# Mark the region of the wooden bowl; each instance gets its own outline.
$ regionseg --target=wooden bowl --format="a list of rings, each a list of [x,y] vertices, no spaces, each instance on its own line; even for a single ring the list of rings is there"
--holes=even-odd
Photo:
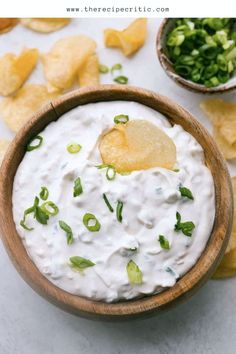
[[[234,90],[236,87],[236,76],[234,76],[227,82],[216,87],[209,88],[203,85],[195,83],[189,80],[185,79],[176,73],[173,67],[172,63],[168,57],[167,53],[166,42],[167,36],[174,27],[175,23],[178,18],[174,19],[164,19],[161,24],[158,31],[156,41],[156,47],[157,53],[160,63],[167,75],[179,85],[191,91],[205,94],[222,93]]]
[[[212,138],[198,121],[188,112],[171,100],[158,94],[139,88],[115,85],[105,85],[95,88],[91,88],[74,91],[55,100],[34,116],[20,131],[12,142],[1,167],[0,200],[0,227],[5,247],[15,267],[30,286],[48,300],[65,310],[85,317],[98,318],[120,319],[140,316],[162,311],[188,298],[199,289],[214,272],[224,253],[231,232],[233,208],[232,203],[232,192],[230,179],[225,162],[215,143]],[[216,199],[216,212],[213,230],[205,249],[195,266],[172,287],[161,293],[137,299],[115,303],[108,303],[98,302],[70,294],[58,288],[45,278],[39,271],[29,257],[17,232],[14,224],[12,210],[12,190],[15,173],[25,153],[25,148],[28,142],[45,128],[51,122],[56,120],[62,115],[77,106],[93,102],[108,101],[115,100],[135,101],[147,106],[165,115],[171,124],[179,124],[187,131],[194,136],[204,149],[206,162],[211,171],[214,179]]]

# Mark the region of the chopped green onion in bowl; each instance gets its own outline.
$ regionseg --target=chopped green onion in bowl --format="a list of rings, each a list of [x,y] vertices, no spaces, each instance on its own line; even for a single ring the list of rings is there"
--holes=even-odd
[[[236,66],[236,30],[234,26],[234,19],[226,18],[188,18],[175,20],[174,27],[167,36],[166,43],[167,55],[172,63],[175,72],[180,76],[185,79],[209,88],[216,87],[229,81],[233,76]]]

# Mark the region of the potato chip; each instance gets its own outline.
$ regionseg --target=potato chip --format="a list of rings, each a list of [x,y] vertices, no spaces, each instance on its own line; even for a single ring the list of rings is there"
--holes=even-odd
[[[16,92],[23,84],[31,73],[35,66],[37,62],[38,58],[38,49],[24,49],[21,54],[17,56],[11,53],[6,54],[0,58],[0,94],[4,96],[10,95]]]
[[[236,104],[224,101],[221,99],[211,99],[204,101],[200,106],[207,115],[214,125],[216,127],[218,127],[218,129],[223,138],[231,145],[236,143]]]
[[[0,18],[0,34],[5,33],[9,31],[17,24],[18,20],[14,18]]]
[[[43,107],[47,103],[57,95],[48,93],[46,86],[42,85],[28,84],[19,90],[15,96],[4,98],[0,103],[0,111],[6,123],[12,131],[16,132],[30,119],[32,115]]]
[[[213,136],[215,140],[225,159],[230,160],[236,158],[236,143],[235,143],[232,145],[229,144],[222,135],[217,127],[213,127]]]
[[[155,125],[145,120],[134,120],[129,122],[126,124],[118,124],[101,137],[99,147],[103,163],[114,166],[118,172],[130,172],[136,170],[148,169],[154,167],[161,167],[171,169],[174,167],[176,160],[176,148],[174,142],[159,128]]]
[[[93,54],[89,56],[87,60],[84,64],[80,69],[79,71],[79,75],[78,79],[80,88],[81,87],[98,85],[99,83],[99,60],[97,54]]]
[[[96,46],[96,42],[90,38],[82,35],[77,35],[79,36],[74,36],[63,38],[57,41],[54,45],[49,53],[42,58],[44,67],[45,76],[51,87],[61,90],[67,89],[71,87],[77,77],[79,71],[82,66],[86,61],[90,55],[94,53]]]
[[[132,22],[127,28],[122,31],[120,31],[113,29],[106,29],[104,32],[104,42],[107,47],[116,47],[121,49],[124,55],[128,56],[134,54],[140,48],[144,45],[147,35],[147,19],[141,18]]]
[[[214,278],[221,278],[236,275],[236,209],[235,207],[234,212],[233,223],[232,232],[226,251],[224,256],[217,270],[214,275]],[[236,177],[232,177],[233,194],[234,200],[234,205],[236,205]]]
[[[4,139],[0,139],[0,167],[3,160],[5,153],[6,152],[8,147],[10,143],[10,141]]]
[[[22,18],[24,19],[20,19],[21,24],[30,29],[37,32],[47,33],[56,31],[69,24],[71,20],[72,19],[66,18]]]

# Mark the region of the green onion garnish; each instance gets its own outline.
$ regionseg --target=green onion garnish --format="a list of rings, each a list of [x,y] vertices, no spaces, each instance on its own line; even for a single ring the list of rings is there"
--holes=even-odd
[[[94,215],[90,213],[86,213],[83,218],[83,222],[85,226],[88,230],[92,232],[96,232],[100,230],[101,226],[100,222],[97,219]]]
[[[179,189],[180,192],[182,197],[185,197],[189,199],[193,200],[194,198],[191,191],[187,188],[182,186],[180,186]]]
[[[23,218],[20,222],[20,224],[25,230],[30,231],[34,229],[29,227],[25,224],[26,220],[26,216],[32,213],[34,213],[34,207],[31,207],[27,209],[24,212]]]
[[[107,206],[110,211],[110,212],[114,212],[114,210],[109,201],[105,193],[103,193],[103,198]]]
[[[35,197],[34,206],[33,205],[34,211],[34,216],[38,222],[44,225],[46,225],[48,221],[49,217],[49,214],[39,206],[39,198],[37,197]]]
[[[50,216],[54,216],[58,214],[59,213],[59,209],[52,201],[48,201],[44,203],[43,203],[40,208],[41,208],[43,212],[44,212],[48,215]]]
[[[164,237],[166,236],[160,235],[159,236],[159,240],[158,238],[161,248],[168,250],[170,249],[170,246],[169,241]]]
[[[126,268],[128,277],[130,284],[142,284],[142,272],[136,263],[132,260],[130,260],[127,265]]]
[[[107,169],[106,173],[106,177],[109,181],[114,180],[116,175],[116,171],[114,167],[112,166],[108,166]]]
[[[41,186],[41,190],[39,194],[40,198],[45,201],[48,199],[49,193],[48,189],[47,188],[43,186],[42,188]]]
[[[120,75],[122,76],[119,76],[113,79],[113,81],[114,81],[120,84],[124,85],[128,83],[128,78],[126,76]]]
[[[177,222],[176,222],[174,230],[177,231],[182,231],[183,234],[189,237],[193,236],[192,235],[192,233],[195,227],[195,224],[193,222],[189,221],[185,222],[181,222],[181,216],[177,211],[176,216]]]
[[[79,176],[74,182],[74,189],[73,196],[76,197],[83,193],[83,189],[81,184],[81,180]]]
[[[231,78],[236,67],[236,47],[234,22],[234,18],[194,18],[192,19],[180,19],[175,22],[175,26],[168,34],[166,43],[167,47],[167,52],[170,59],[177,74],[187,79],[207,87],[215,87],[226,82]]]
[[[114,180],[116,175],[116,171],[114,167],[110,165],[104,164],[99,165],[95,166],[99,169],[107,168],[106,175],[106,177],[109,181]]]
[[[108,66],[101,64],[99,66],[99,72],[103,74],[105,74],[109,72],[109,70]]]
[[[31,140],[29,144],[27,146],[26,150],[28,151],[32,151],[39,148],[42,144],[43,140],[43,137],[39,135],[37,136]],[[38,142],[36,145],[35,142],[38,141]]]
[[[118,63],[116,64],[114,64],[111,69],[111,74],[115,73],[114,72],[114,71],[118,71],[122,70],[122,64]]]
[[[74,257],[70,257],[70,264],[71,268],[76,270],[81,271],[89,267],[91,267],[95,265],[96,264],[85,258],[77,256],[72,256]]]
[[[78,153],[81,149],[82,148],[80,144],[73,143],[67,146],[67,151],[72,154],[74,154]]]
[[[124,114],[121,114],[114,117],[114,122],[117,124],[124,124],[128,122],[129,120],[129,116]]]
[[[116,215],[117,219],[121,224],[122,222],[122,218],[123,220],[122,214],[123,206],[123,202],[119,201],[118,200],[116,210]]]
[[[68,245],[72,244],[74,240],[73,235],[73,233],[71,227],[63,221],[61,220],[59,220],[59,225],[62,230],[65,231],[67,238],[67,243]]]

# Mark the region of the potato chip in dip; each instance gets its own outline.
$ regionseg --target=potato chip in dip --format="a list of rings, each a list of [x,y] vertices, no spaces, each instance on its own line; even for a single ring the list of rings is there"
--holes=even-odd
[[[70,293],[99,301],[110,302],[133,298],[160,292],[175,285],[176,281],[192,268],[199,258],[206,245],[212,230],[215,216],[215,195],[213,178],[209,169],[205,164],[203,149],[195,139],[179,125],[172,126],[164,116],[148,107],[135,102],[112,101],[86,104],[76,107],[51,123],[28,144],[26,153],[15,175],[12,198],[14,219],[17,230],[29,255],[41,273],[55,285]]]

